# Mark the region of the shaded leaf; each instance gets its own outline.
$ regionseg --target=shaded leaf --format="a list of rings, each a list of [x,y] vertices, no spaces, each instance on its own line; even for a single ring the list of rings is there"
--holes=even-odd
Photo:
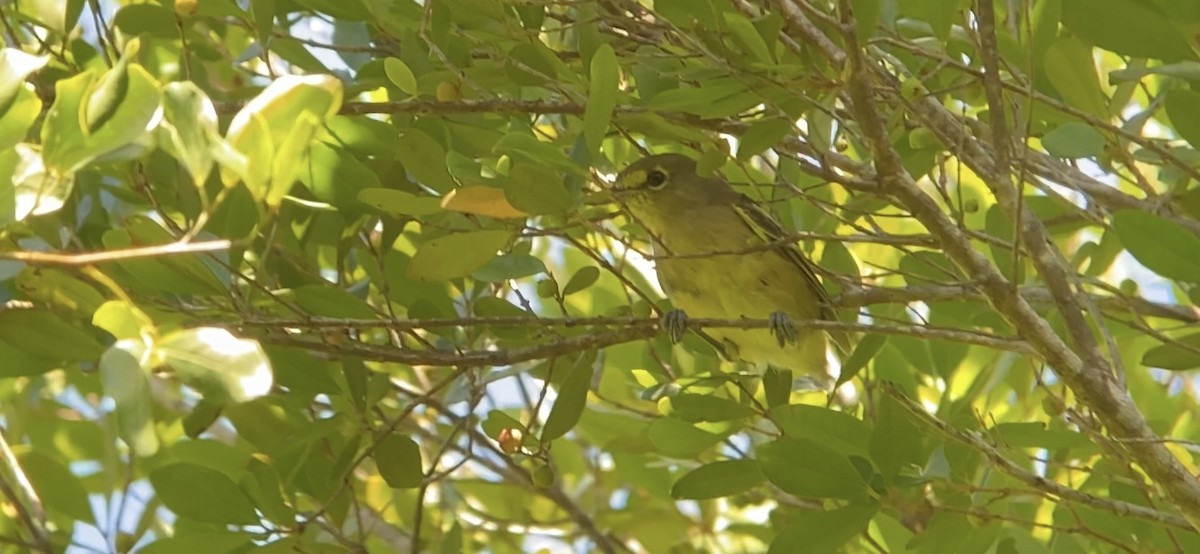
[[[567,296],[585,290],[597,281],[600,276],[600,270],[593,266],[585,266],[576,272],[562,289],[562,296]]]
[[[678,458],[691,458],[721,442],[724,436],[706,431],[680,419],[672,418],[663,418],[653,421],[648,430],[648,437],[657,450],[666,456]]]
[[[785,436],[798,439],[803,438],[810,439],[845,455],[857,455],[866,456],[870,442],[871,430],[865,423],[850,414],[821,407],[802,404],[792,404],[771,409],[772,420],[776,422]]]
[[[165,506],[180,516],[202,522],[221,524],[245,525],[259,522],[253,505],[229,477],[217,470],[187,462],[181,462],[162,466],[150,472],[149,479],[157,495]]]
[[[736,160],[743,162],[773,147],[791,132],[795,131],[795,127],[791,121],[781,118],[771,118],[756,122],[749,126],[739,139]]]
[[[1147,351],[1143,356],[1141,362],[1144,366],[1172,370],[1190,370],[1200,367],[1200,333],[1189,335],[1176,339],[1180,344],[1173,344],[1169,343],[1156,346]]]
[[[1200,282],[1200,259],[1196,254],[1200,249],[1200,239],[1180,225],[1153,214],[1138,210],[1127,209],[1116,212],[1113,217],[1113,227],[1125,248],[1140,262],[1151,270],[1167,278],[1188,282]]]
[[[550,169],[526,163],[515,163],[512,167],[504,188],[504,195],[514,207],[526,213],[539,215],[564,213],[572,206],[571,196],[563,184],[563,178]]]
[[[699,500],[724,497],[746,492],[766,482],[766,478],[763,474],[757,462],[753,460],[725,460],[704,465],[691,471],[683,476],[672,486],[671,497],[675,499],[686,499]]]
[[[1200,148],[1200,93],[1185,89],[1173,89],[1167,95],[1165,105],[1167,113],[1177,133],[1186,140],[1194,147]]]
[[[594,52],[590,65],[590,76],[588,97],[584,117],[584,136],[590,152],[599,151],[617,102],[619,72],[617,59],[611,46],[603,44]]]
[[[566,434],[579,420],[586,405],[588,391],[591,385],[594,369],[590,364],[575,364],[558,390],[558,396],[546,420],[542,433],[542,442],[549,442]]]
[[[133,339],[124,339],[111,346],[100,359],[99,367],[104,393],[115,401],[118,433],[134,453],[140,456],[151,456],[159,449],[159,441],[154,429],[153,406],[147,372],[148,348],[144,343]]]
[[[58,460],[37,451],[28,451],[18,454],[17,460],[29,483],[46,509],[59,512],[77,521],[94,521],[95,517],[89,501],[87,492],[80,479]]]
[[[80,361],[96,361],[106,349],[92,335],[79,327],[69,323],[53,312],[45,309],[0,309],[0,339],[17,348],[36,356],[57,360]]]
[[[880,508],[876,503],[868,504],[852,504],[845,507],[832,510],[813,510],[794,513],[787,520],[787,526],[771,543],[769,554],[786,554],[796,552],[803,552],[815,554],[841,552],[844,545],[854,537],[866,531],[868,525]]]
[[[1076,158],[1099,157],[1103,152],[1105,139],[1098,132],[1089,125],[1077,122],[1071,122],[1057,127],[1043,137],[1042,144],[1048,153],[1056,157],[1069,158]]]
[[[397,488],[415,488],[420,486],[424,478],[424,472],[420,450],[417,444],[408,436],[396,434],[391,434],[381,439],[376,445],[373,456],[378,470],[380,474],[390,487]]]
[[[1099,46],[1120,54],[1135,57],[1155,58],[1170,61],[1194,57],[1187,40],[1165,15],[1151,3],[1134,0],[1062,0],[1062,22],[1069,29]]]
[[[769,480],[786,492],[802,497],[854,499],[865,494],[866,485],[857,469],[845,455],[811,439],[801,439],[783,438],[761,446],[758,450],[760,466]]]

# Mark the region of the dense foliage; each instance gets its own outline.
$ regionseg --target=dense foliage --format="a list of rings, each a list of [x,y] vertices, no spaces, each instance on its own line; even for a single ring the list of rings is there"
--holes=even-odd
[[[4,49],[0,57],[0,436],[0,551],[158,552],[757,552],[1200,552],[1195,370],[1200,363],[1200,227],[1200,4],[1170,0],[1025,0],[1021,1],[767,0],[22,0],[0,2]],[[657,328],[667,304],[654,278],[649,237],[614,204],[606,189],[614,174],[646,152],[684,152],[764,204],[817,263],[842,319],[824,326],[855,331],[858,346],[842,360],[838,401],[783,367],[767,372],[726,360],[696,332],[674,346]],[[765,320],[701,323],[766,327]]]

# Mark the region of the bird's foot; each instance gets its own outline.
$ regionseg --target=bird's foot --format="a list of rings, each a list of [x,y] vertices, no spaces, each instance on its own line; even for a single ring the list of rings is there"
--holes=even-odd
[[[672,344],[678,343],[682,340],[688,325],[688,317],[683,310],[674,309],[665,313],[661,318],[660,327],[667,332],[668,337]]]
[[[768,328],[775,337],[778,343],[781,348],[798,342],[798,331],[787,314],[781,311],[777,311],[769,315],[769,324]]]

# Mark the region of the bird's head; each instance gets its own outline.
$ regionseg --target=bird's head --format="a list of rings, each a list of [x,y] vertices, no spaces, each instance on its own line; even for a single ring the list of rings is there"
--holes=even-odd
[[[613,192],[623,204],[638,216],[649,211],[661,214],[686,212],[720,201],[728,201],[725,196],[735,194],[730,186],[719,178],[702,177],[697,174],[697,162],[683,155],[671,153],[648,156],[632,164],[619,174],[613,186]]]

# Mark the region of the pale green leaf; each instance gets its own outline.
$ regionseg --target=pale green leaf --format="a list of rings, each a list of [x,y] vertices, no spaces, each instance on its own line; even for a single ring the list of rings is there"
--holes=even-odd
[[[490,230],[451,234],[431,240],[420,245],[407,268],[406,275],[415,281],[422,282],[442,281],[467,275],[481,267],[495,257],[497,253],[510,240],[510,232]]]

